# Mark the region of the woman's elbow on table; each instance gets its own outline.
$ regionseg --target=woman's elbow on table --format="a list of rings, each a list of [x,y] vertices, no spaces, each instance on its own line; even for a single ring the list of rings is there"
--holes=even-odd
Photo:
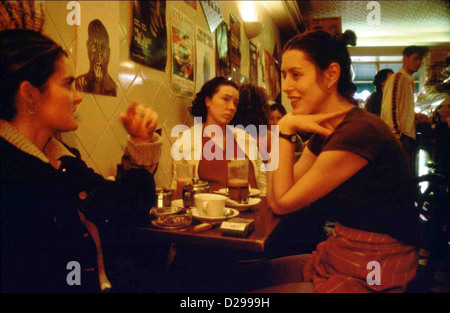
[[[283,215],[295,212],[307,206],[308,205],[294,205],[289,201],[285,199],[282,198],[278,200],[271,198],[273,199],[269,199],[269,203],[271,211],[275,214],[278,215]]]

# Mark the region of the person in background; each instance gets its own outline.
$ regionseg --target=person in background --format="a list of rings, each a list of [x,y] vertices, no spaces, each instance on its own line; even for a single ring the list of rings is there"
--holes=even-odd
[[[238,274],[244,282],[248,277],[256,277],[259,288],[266,287],[265,292],[402,292],[415,275],[418,262],[417,244],[420,236],[418,217],[413,209],[414,189],[401,146],[386,124],[376,116],[356,106],[353,97],[356,86],[352,83],[350,71],[351,60],[346,47],[348,43],[346,31],[340,40],[323,31],[316,31],[294,36],[283,48],[281,71],[284,78],[283,90],[291,102],[293,110],[279,121],[280,131],[280,160],[278,169],[268,175],[267,199],[270,207],[275,214],[284,215],[310,207],[314,210],[324,206],[335,222],[334,228],[326,241],[320,243],[312,254],[285,257],[262,263]],[[299,161],[295,163],[293,137],[299,131],[314,132]],[[380,284],[368,284],[368,267],[374,260],[381,268]]]
[[[279,120],[285,115],[287,114],[286,110],[283,105],[279,104],[280,103],[276,103],[272,105],[269,107],[268,118],[269,125],[278,125]],[[297,138],[295,150],[295,154],[298,161],[304,148],[304,143],[303,138],[299,135],[301,134],[297,134]],[[309,134],[305,134],[306,137]]]
[[[391,130],[401,142],[404,151],[408,160],[410,170],[414,175],[415,171],[415,155],[416,147],[415,143],[416,135],[416,119],[422,120],[424,115],[415,113],[414,93],[415,85],[412,75],[419,70],[422,63],[423,58],[428,51],[428,47],[414,46],[408,46],[403,51],[403,65],[401,69],[387,80],[384,87],[383,93],[381,113],[380,117],[389,126]]]
[[[257,140],[259,151],[264,162],[268,161],[271,148],[271,144],[272,134],[268,125],[267,114],[269,107],[268,102],[268,97],[264,89],[255,85],[249,84],[241,84],[239,91],[239,101],[236,114],[230,123],[232,126],[241,125],[247,129],[251,125],[255,125],[255,134],[250,135],[256,135],[255,141]]]
[[[180,160],[174,160],[173,165],[173,171],[171,189],[177,189],[177,165],[186,162],[195,166],[195,172],[194,176],[204,181],[208,181],[212,192],[227,187],[227,168],[226,141],[227,135],[230,131],[228,126],[232,120],[236,113],[239,101],[239,87],[233,82],[223,77],[215,77],[204,84],[201,89],[197,94],[192,104],[191,113],[194,117],[202,117],[202,141],[194,141],[194,135],[195,125],[181,134],[171,149],[184,157]],[[250,160],[249,167],[249,183],[252,188],[258,188],[265,195],[266,183],[266,174],[262,169],[263,164],[259,153],[257,153],[257,160]],[[236,134],[229,134],[234,140],[234,159],[238,155],[238,150],[244,153],[247,159],[249,153],[246,148],[252,141],[256,145],[255,141],[245,130],[235,129]],[[214,144],[210,149],[214,156],[206,158],[204,148],[207,143],[211,144],[211,139]],[[222,138],[217,137],[212,128],[207,126],[218,126],[222,131]],[[186,154],[184,151],[185,147],[189,145],[188,140],[190,140],[190,152]],[[221,159],[216,158],[217,154],[221,156]],[[187,158],[182,155],[188,155]]]
[[[80,158],[80,153],[57,139],[58,133],[72,131],[78,128],[76,109],[82,99],[75,90],[73,71],[66,52],[51,39],[35,31],[15,29],[0,31],[0,130],[1,246],[1,290],[12,292],[61,292],[102,291],[111,289],[112,285],[105,272],[101,236],[102,230],[108,225],[117,225],[122,221],[140,220],[148,217],[148,209],[154,202],[155,185],[153,176],[160,155],[161,139],[154,131],[158,120],[157,113],[134,102],[120,117],[126,130],[130,135],[126,152],[128,162],[123,173],[114,181],[106,180],[87,166]],[[70,271],[76,269],[74,262],[79,265],[81,285],[69,285]]]
[[[390,68],[381,70],[375,75],[373,83],[375,86],[375,91],[370,95],[366,101],[365,108],[368,112],[372,113],[380,117],[381,111],[381,104],[383,95],[383,91],[385,82],[394,72]]]

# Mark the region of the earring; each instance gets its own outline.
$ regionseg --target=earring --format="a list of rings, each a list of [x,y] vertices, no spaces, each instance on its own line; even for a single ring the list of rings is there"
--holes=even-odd
[[[27,109],[28,114],[32,116],[36,115],[37,111],[37,107],[33,105],[29,105],[31,106],[28,106],[28,111]]]

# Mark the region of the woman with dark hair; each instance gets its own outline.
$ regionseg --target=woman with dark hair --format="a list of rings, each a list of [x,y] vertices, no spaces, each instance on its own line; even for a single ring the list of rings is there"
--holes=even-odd
[[[172,152],[176,152],[183,156],[181,160],[174,160],[173,165],[172,188],[176,189],[178,176],[177,165],[186,162],[195,166],[195,177],[209,182],[212,191],[227,187],[227,161],[229,157],[226,150],[230,145],[234,145],[234,159],[241,152],[249,160],[249,183],[252,188],[259,188],[265,195],[266,183],[266,174],[261,169],[263,165],[259,152],[256,158],[249,158],[249,152],[247,147],[256,146],[256,141],[245,131],[237,128],[232,130],[228,126],[236,113],[239,101],[239,87],[233,82],[223,77],[216,77],[205,83],[197,94],[192,104],[191,113],[196,119],[201,118],[201,132],[202,140],[195,141],[195,125],[181,134],[172,148]],[[227,137],[235,139],[232,143],[226,141]],[[183,151],[190,146],[190,151]],[[206,144],[209,149],[205,151]],[[214,144],[211,148],[211,140]]]
[[[158,118],[155,112],[134,103],[120,117],[130,136],[125,158],[125,171],[114,181],[107,181],[88,167],[81,159],[78,151],[67,146],[55,138],[58,133],[76,130],[78,126],[75,111],[82,98],[75,90],[73,73],[66,52],[52,40],[37,32],[26,30],[6,30],[0,32],[0,130],[1,246],[1,290],[19,292],[42,291],[49,292],[97,291],[112,288],[104,269],[102,247],[99,232],[106,225],[118,225],[117,222],[133,218],[145,218],[154,200],[154,182],[153,175],[158,161],[161,139],[154,132]]]
[[[394,72],[390,68],[381,70],[375,75],[373,83],[375,86],[375,90],[369,97],[366,101],[365,108],[368,112],[375,114],[380,117],[381,111],[381,106],[383,94],[383,89],[385,82]]]
[[[284,46],[281,70],[284,79],[283,90],[291,102],[293,111],[280,119],[279,168],[269,174],[267,195],[269,204],[274,213],[283,215],[310,207],[312,211],[323,207],[335,221],[334,230],[325,242],[319,243],[312,255],[291,256],[266,263],[259,268],[272,274],[283,273],[282,277],[273,278],[272,284],[284,284],[265,291],[363,292],[404,292],[407,283],[414,277],[417,265],[418,219],[413,209],[413,188],[405,159],[399,143],[384,122],[377,117],[355,106],[352,96],[356,86],[351,82],[350,67],[351,63],[345,40],[332,38],[327,32],[317,31],[295,36]],[[313,133],[299,161],[295,163],[293,136],[300,131]],[[301,272],[304,276],[299,280]]]
[[[287,114],[286,110],[283,105],[279,104],[280,103],[275,103],[269,107],[268,116],[267,118],[268,120],[269,125],[277,125],[279,121],[283,116]]]
[[[260,153],[264,162],[268,160],[271,147],[271,134],[267,119],[267,114],[269,107],[268,102],[268,96],[263,88],[250,84],[244,84],[240,86],[239,93],[239,102],[236,114],[230,124],[235,126],[240,125],[247,129],[254,126],[254,128],[251,134],[257,142]]]

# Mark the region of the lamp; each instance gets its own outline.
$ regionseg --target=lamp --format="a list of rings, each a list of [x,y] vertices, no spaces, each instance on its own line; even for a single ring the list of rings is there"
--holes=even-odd
[[[244,21],[244,29],[248,39],[250,40],[251,39],[256,37],[261,33],[263,28],[263,24],[261,22],[257,21]]]

